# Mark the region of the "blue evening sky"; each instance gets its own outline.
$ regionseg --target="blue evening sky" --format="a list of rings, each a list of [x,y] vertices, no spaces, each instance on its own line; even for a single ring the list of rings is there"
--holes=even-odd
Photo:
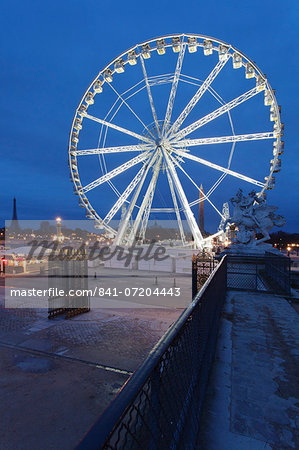
[[[267,76],[271,85],[275,89],[278,102],[282,107],[282,120],[285,124],[285,152],[282,158],[282,170],[276,177],[276,187],[268,196],[269,203],[279,206],[278,212],[287,218],[286,231],[299,232],[298,147],[298,60],[299,8],[298,2],[287,0],[218,1],[208,2],[190,0],[186,2],[178,1],[153,0],[146,3],[135,1],[55,0],[49,1],[12,0],[2,3],[0,25],[1,96],[0,100],[1,128],[0,140],[1,150],[1,179],[0,204],[1,224],[12,216],[12,199],[16,195],[19,219],[52,219],[59,215],[65,219],[81,219],[85,217],[83,209],[79,207],[69,177],[67,158],[68,138],[73,116],[81,97],[91,81],[102,68],[119,54],[135,44],[154,37],[174,33],[196,33],[211,36],[227,42],[241,50],[256,63]],[[249,123],[248,128],[239,126],[242,132],[254,132]],[[218,92],[225,96],[227,86],[221,91],[220,80]],[[107,200],[112,207],[112,199],[107,193]],[[246,154],[246,165],[250,165],[250,159]],[[257,120],[248,115],[247,120]]]

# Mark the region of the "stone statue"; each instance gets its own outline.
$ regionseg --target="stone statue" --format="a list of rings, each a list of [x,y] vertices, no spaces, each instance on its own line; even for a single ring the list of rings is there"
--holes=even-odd
[[[268,206],[264,198],[257,196],[254,190],[250,192],[247,197],[244,195],[242,189],[239,189],[235,197],[231,198],[230,200],[234,208],[233,216],[225,220],[223,227],[224,231],[228,223],[235,225],[237,229],[235,243],[255,246],[269,239],[269,232],[274,225],[281,227],[285,224],[285,219],[280,215],[274,213],[278,208],[274,206]],[[256,239],[256,233],[260,233],[264,236],[260,239]]]

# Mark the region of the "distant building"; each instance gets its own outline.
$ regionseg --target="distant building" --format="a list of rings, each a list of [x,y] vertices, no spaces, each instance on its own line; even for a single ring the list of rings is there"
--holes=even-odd
[[[200,231],[203,236],[206,234],[204,228],[204,195],[203,186],[201,183],[200,187],[199,198],[199,214],[198,223]]]
[[[16,198],[14,198],[13,201],[13,210],[12,221],[10,227],[10,231],[12,232],[16,232],[20,231],[20,228],[17,215],[16,200]]]

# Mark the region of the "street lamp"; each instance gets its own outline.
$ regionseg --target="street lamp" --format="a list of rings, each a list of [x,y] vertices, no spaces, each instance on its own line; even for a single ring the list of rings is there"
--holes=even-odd
[[[62,229],[61,231],[62,227],[62,223],[61,225],[62,219],[59,217],[56,218],[57,235],[57,240],[60,242],[64,241],[63,240]]]

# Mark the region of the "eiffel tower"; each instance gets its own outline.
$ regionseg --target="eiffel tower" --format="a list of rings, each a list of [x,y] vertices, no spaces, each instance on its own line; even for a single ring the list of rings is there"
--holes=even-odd
[[[17,216],[16,202],[16,198],[14,198],[13,201],[13,214],[11,224],[9,230],[10,228],[10,232],[16,232],[20,231],[20,228]]]

